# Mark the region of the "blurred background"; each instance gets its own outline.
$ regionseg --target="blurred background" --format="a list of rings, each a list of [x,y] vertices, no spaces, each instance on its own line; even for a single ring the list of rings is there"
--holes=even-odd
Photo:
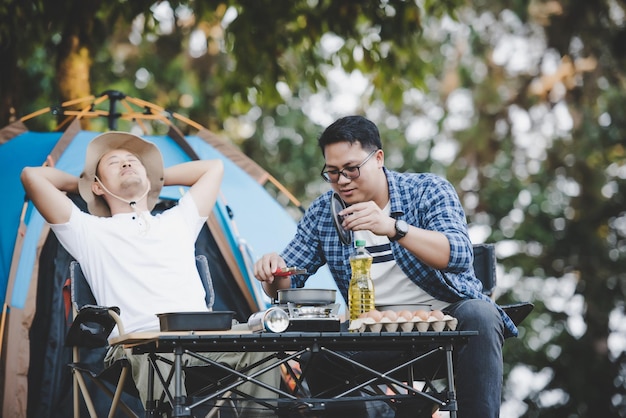
[[[496,244],[498,263],[497,302],[532,301],[536,308],[520,327],[520,338],[506,340],[502,417],[626,417],[626,325],[624,307],[626,287],[626,111],[626,2],[622,0],[439,1],[275,0],[222,1],[70,0],[1,0],[0,5],[0,128],[42,108],[51,107],[44,115],[25,121],[30,130],[48,131],[56,127],[55,105],[112,90],[143,99],[190,119],[230,141],[284,184],[305,206],[328,186],[318,175],[324,161],[315,141],[324,128],[340,116],[362,114],[379,124],[388,168],[401,171],[433,172],[448,178],[456,187],[466,210],[472,241]],[[106,129],[106,120],[85,120],[88,129]]]

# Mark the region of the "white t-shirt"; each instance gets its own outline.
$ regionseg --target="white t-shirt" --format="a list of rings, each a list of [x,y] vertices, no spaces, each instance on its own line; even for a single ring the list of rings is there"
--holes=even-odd
[[[204,291],[195,262],[195,241],[207,218],[201,217],[191,195],[186,193],[176,206],[155,216],[146,211],[139,216],[135,213],[118,214],[111,217],[97,217],[83,212],[74,205],[69,222],[50,226],[68,252],[78,261],[98,304],[105,306],[119,306],[126,333],[160,329],[157,313],[193,311],[207,311]]]
[[[449,303],[437,300],[408,278],[396,262],[391,250],[391,245],[388,237],[376,235],[370,231],[354,231],[354,240],[365,240],[367,249],[374,258],[371,270],[371,275],[374,285],[376,308],[382,310],[401,310],[405,309],[412,310],[422,309],[429,310],[442,309],[449,305]],[[390,214],[390,205],[388,204],[382,211],[388,215]]]

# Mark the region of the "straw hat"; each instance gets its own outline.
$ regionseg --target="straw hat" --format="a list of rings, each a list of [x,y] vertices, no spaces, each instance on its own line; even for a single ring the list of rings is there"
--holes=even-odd
[[[145,168],[150,185],[150,190],[147,196],[148,209],[152,210],[156,204],[164,182],[164,168],[162,156],[157,146],[135,135],[125,132],[112,131],[101,134],[94,138],[87,146],[84,171],[80,174],[79,183],[79,190],[80,194],[87,204],[90,213],[96,216],[107,217],[111,216],[110,208],[102,197],[95,195],[92,191],[92,185],[95,180],[97,166],[102,156],[110,151],[118,149],[125,149],[137,156]]]

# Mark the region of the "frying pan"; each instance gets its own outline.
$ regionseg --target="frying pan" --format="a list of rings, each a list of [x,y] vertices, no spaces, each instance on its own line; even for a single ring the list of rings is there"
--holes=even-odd
[[[278,303],[281,304],[293,303],[299,305],[325,305],[335,303],[336,297],[336,289],[324,289],[302,288],[294,288],[292,289],[282,289],[278,290]]]

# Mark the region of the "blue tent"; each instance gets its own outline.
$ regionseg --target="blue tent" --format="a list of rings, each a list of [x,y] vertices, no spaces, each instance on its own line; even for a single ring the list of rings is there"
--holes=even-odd
[[[82,171],[85,149],[90,140],[101,132],[82,130],[77,117],[63,132],[30,132],[21,120],[0,130],[0,178],[4,193],[4,207],[0,215],[0,295],[4,295],[1,329],[2,362],[5,368],[3,416],[24,415],[27,393],[29,416],[61,416],[62,412],[52,412],[70,396],[58,387],[66,385],[64,364],[56,364],[52,369],[48,364],[65,361],[59,352],[66,326],[63,309],[62,286],[51,271],[59,268],[62,248],[54,242],[54,237],[40,215],[26,199],[19,178],[22,167],[42,165],[46,161],[67,172],[77,175]],[[226,167],[220,197],[207,226],[206,238],[198,241],[197,250],[210,252],[211,268],[217,291],[216,309],[234,310],[242,322],[252,312],[264,309],[271,303],[250,271],[255,258],[267,252],[281,250],[295,233],[295,220],[273,195],[273,191],[288,193],[275,179],[231,144],[199,126],[196,134],[184,136],[167,118],[168,134],[141,134],[144,138],[155,143],[162,152],[166,166],[194,159],[221,159]],[[325,267],[307,282],[308,286],[333,289],[337,287]],[[166,186],[160,196],[164,205],[179,198],[185,190]],[[144,110],[126,116],[133,120],[149,113],[144,103]],[[91,107],[78,116],[84,117],[92,113],[102,117]],[[338,302],[345,306],[345,302],[338,297]],[[53,351],[45,347],[58,347]]]

